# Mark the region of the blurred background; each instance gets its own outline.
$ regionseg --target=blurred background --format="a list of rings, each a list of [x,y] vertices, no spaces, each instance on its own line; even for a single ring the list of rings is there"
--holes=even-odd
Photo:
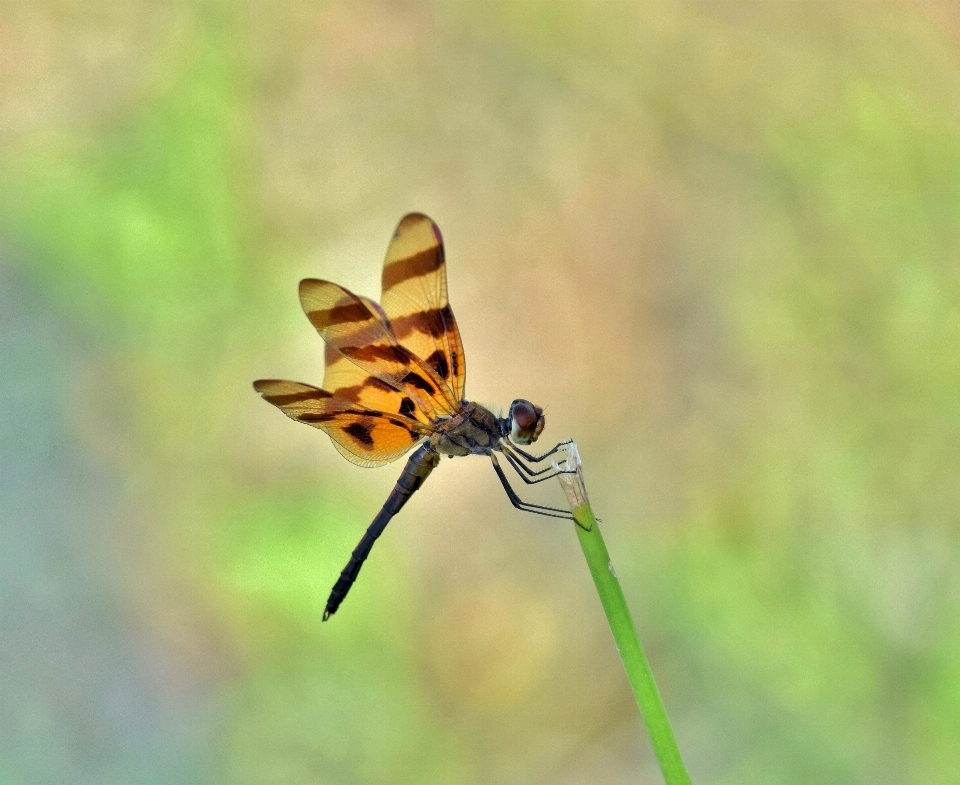
[[[322,382],[322,343],[301,312],[295,291],[300,277],[328,278],[376,299],[383,254],[397,220],[413,209],[433,216],[446,236],[450,294],[467,350],[467,398],[501,408],[520,395],[548,408],[544,445],[577,438],[593,503],[695,783],[956,783],[960,752],[960,11],[942,2],[353,2],[269,3],[7,0],[0,5],[0,718],[0,783],[285,783],[661,783],[660,776],[571,526],[514,511],[485,460],[446,461],[380,539],[353,593],[330,624],[319,624],[328,590],[402,468],[362,469],[345,462],[323,433],[288,420],[252,392],[256,377]],[[563,503],[554,483],[532,499]]]

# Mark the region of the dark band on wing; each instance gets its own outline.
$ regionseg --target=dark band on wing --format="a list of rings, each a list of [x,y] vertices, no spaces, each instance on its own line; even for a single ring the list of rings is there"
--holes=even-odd
[[[328,309],[311,311],[307,313],[308,319],[319,330],[323,330],[333,326],[349,323],[366,322],[373,318],[369,309],[361,302],[351,302]]]
[[[426,364],[432,368],[437,373],[440,378],[445,380],[450,377],[450,370],[445,355],[442,351],[438,350],[425,359]]]
[[[385,360],[404,365],[409,365],[411,355],[405,347],[381,344],[371,344],[364,346],[351,347],[347,346],[340,348],[341,353],[349,359],[361,363],[375,363],[380,360]],[[430,381],[419,374],[411,371],[399,379],[399,384],[409,384],[428,393],[432,396],[437,393],[437,388]]]
[[[267,401],[277,406],[282,406],[298,402],[310,400],[322,400],[332,397],[331,393],[325,390],[319,389],[313,389],[300,392],[284,394],[263,394],[263,398]]]
[[[437,391],[433,384],[422,376],[413,372],[408,372],[401,381],[405,384],[409,384],[423,390],[432,395],[436,393]]]
[[[354,422],[342,430],[359,442],[367,446],[372,446],[374,442],[371,433],[371,428],[366,424],[359,422]]]
[[[396,418],[386,417],[387,421],[393,425],[402,428],[415,438],[419,437],[422,433],[421,431],[410,427],[409,423],[403,421]]]
[[[382,288],[384,292],[396,285],[415,277],[431,273],[443,266],[443,257],[442,248],[438,246],[430,248],[408,257],[394,262],[384,267],[382,281]]]
[[[415,439],[420,437],[424,432],[429,432],[430,428],[421,428],[411,427],[411,423],[389,415],[371,410],[365,413],[368,420],[363,422],[356,421],[341,430],[353,437],[358,441],[368,446],[374,443],[371,434],[379,419],[392,425],[403,429]],[[325,423],[335,421],[343,416],[344,412],[333,412],[323,413],[305,412],[295,418],[306,423]]]
[[[306,412],[300,413],[295,416],[295,419],[309,423],[321,423],[330,421],[335,419],[343,413],[335,411],[335,412],[318,413],[314,412]]]
[[[373,363],[383,360],[404,365],[408,364],[409,353],[401,347],[387,344],[370,344],[365,346],[347,346],[339,347],[339,351],[350,360],[369,363]]]
[[[372,376],[365,379],[362,384],[348,387],[342,387],[337,389],[335,393],[336,397],[355,403],[359,401],[363,395],[364,390],[371,389],[392,393],[398,393],[395,388],[378,378]]]
[[[449,304],[442,308],[423,311],[393,318],[390,323],[395,336],[401,341],[414,332],[419,332],[438,340],[447,334],[447,324],[453,320],[452,310]]]

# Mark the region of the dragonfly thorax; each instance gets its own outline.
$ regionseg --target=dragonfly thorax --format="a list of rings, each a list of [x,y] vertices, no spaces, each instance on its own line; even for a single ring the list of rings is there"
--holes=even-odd
[[[452,456],[487,455],[500,449],[501,440],[506,439],[520,445],[526,445],[536,441],[544,427],[543,410],[522,398],[512,403],[507,417],[499,418],[488,409],[477,403],[463,402],[458,412],[452,416],[434,422],[434,431],[429,438],[430,445],[436,452]]]
[[[453,416],[434,422],[434,431],[429,437],[430,446],[439,453],[452,456],[487,455],[499,448],[500,439],[506,435],[503,425],[504,421],[498,418],[488,409],[478,403],[462,402],[459,410]]]

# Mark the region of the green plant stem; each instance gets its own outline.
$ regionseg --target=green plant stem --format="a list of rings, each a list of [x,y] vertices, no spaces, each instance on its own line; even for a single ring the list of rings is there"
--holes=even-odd
[[[665,780],[666,785],[690,785],[690,779],[684,765],[668,718],[647,659],[641,646],[622,591],[596,520],[588,501],[572,507],[572,514],[577,522],[576,531],[638,705],[648,731]]]

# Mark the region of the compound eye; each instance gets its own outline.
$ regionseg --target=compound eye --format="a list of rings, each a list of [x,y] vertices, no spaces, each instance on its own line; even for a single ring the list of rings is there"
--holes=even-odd
[[[518,444],[529,444],[536,440],[543,428],[544,422],[542,415],[542,410],[525,400],[519,399],[513,402],[510,409],[511,429],[511,439]]]
[[[511,416],[514,422],[522,430],[526,430],[535,426],[538,416],[535,408],[530,402],[523,400],[516,400],[511,407]]]

